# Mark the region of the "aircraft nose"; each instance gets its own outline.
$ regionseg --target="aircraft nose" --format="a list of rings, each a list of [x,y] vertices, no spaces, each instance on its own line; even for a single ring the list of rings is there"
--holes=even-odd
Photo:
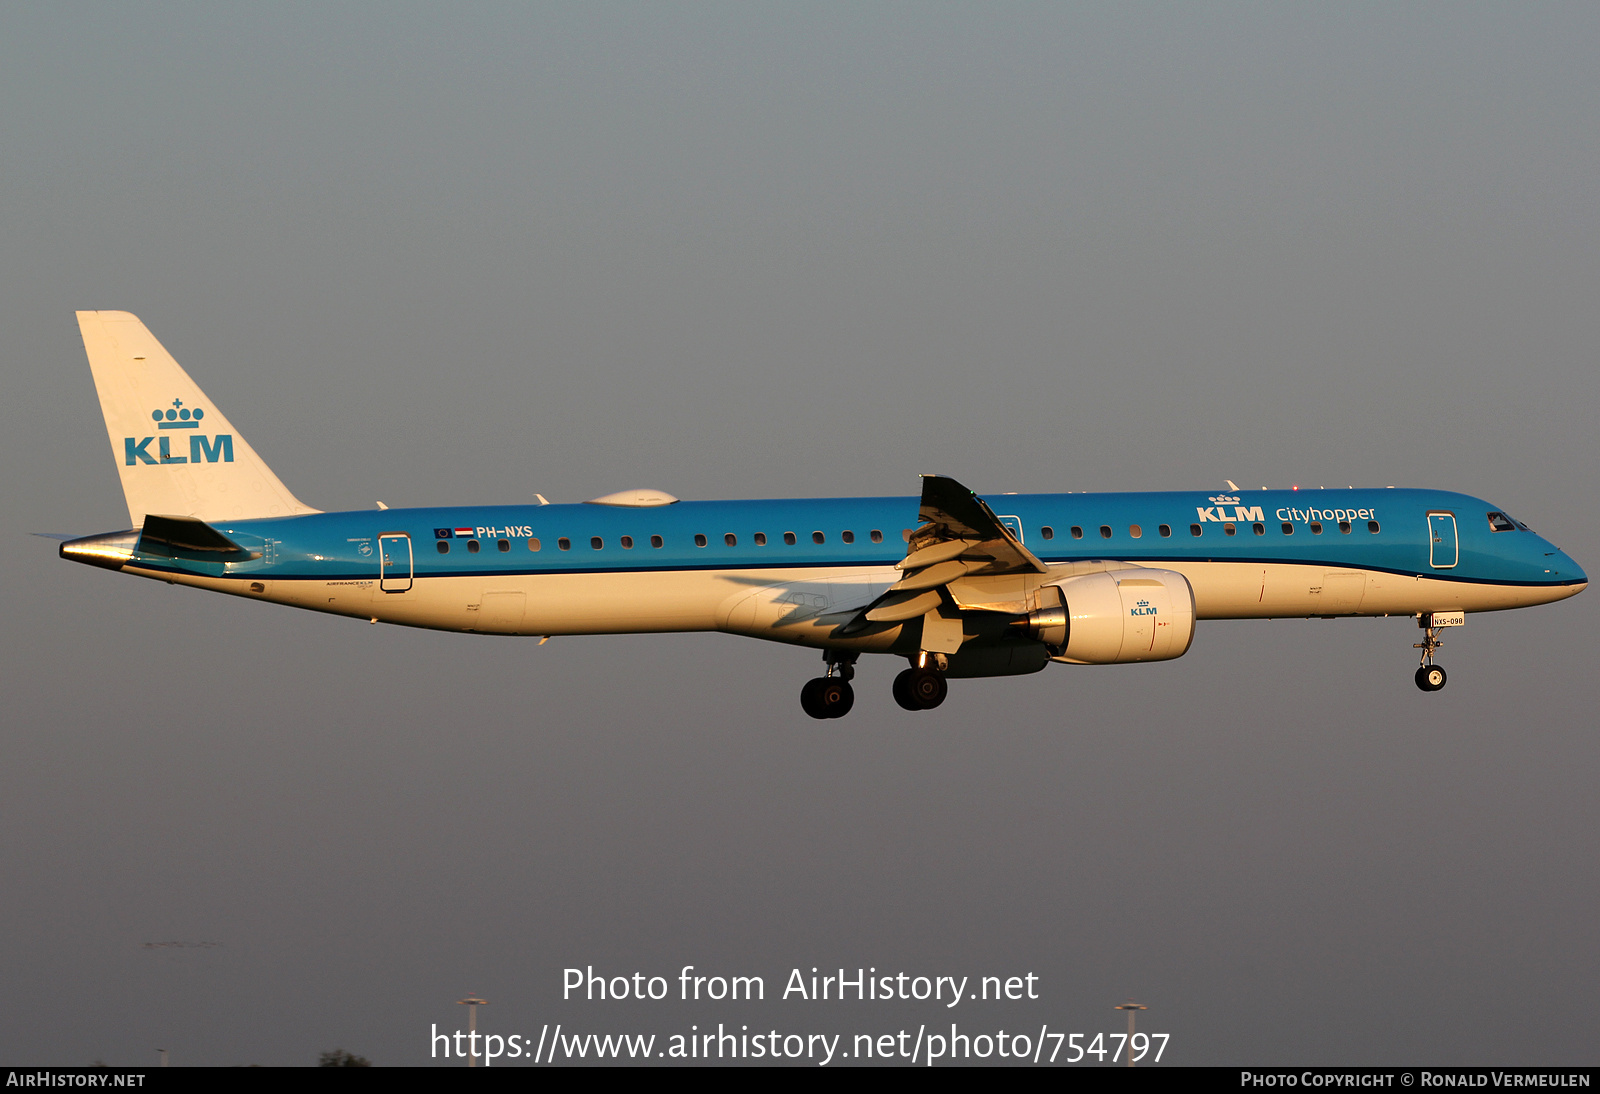
[[[1570,572],[1574,579],[1583,584],[1587,585],[1587,575],[1576,562],[1563,552],[1558,552],[1557,557],[1563,570]]]
[[[1569,556],[1563,551],[1550,545],[1543,555],[1541,562],[1548,579],[1568,582],[1579,586],[1579,590],[1587,584],[1587,576],[1583,569]]]

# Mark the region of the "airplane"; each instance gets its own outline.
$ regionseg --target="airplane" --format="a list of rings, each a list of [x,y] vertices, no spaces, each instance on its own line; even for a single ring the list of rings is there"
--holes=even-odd
[[[1444,688],[1447,676],[1434,659],[1444,629],[1464,624],[1466,614],[1550,603],[1581,593],[1587,576],[1571,558],[1499,507],[1465,494],[1419,489],[1239,490],[1135,493],[998,494],[985,499],[948,476],[924,475],[920,497],[683,501],[656,489],[630,489],[575,504],[526,503],[321,513],[292,494],[137,317],[124,311],[79,311],[77,315],[133,527],[60,542],[62,558],[151,579],[370,621],[475,634],[539,636],[718,631],[822,650],[825,670],[802,687],[801,708],[813,718],[840,718],[852,708],[854,667],[863,652],[904,658],[891,694],[908,711],[939,707],[950,679],[1030,674],[1055,664],[1100,665],[1172,660],[1189,651],[1200,619],[1412,616],[1423,633],[1415,682],[1426,693]]]

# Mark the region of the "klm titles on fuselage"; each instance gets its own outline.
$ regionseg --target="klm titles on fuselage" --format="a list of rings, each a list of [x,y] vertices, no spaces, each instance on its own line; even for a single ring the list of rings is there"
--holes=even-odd
[[[233,438],[230,434],[203,435],[196,433],[189,436],[189,451],[187,455],[175,454],[171,451],[171,437],[164,435],[141,438],[124,437],[125,466],[199,463],[234,462]],[[199,430],[205,415],[203,408],[186,408],[180,399],[174,399],[171,408],[153,410],[151,416],[158,430]],[[154,455],[148,449],[152,441],[158,444]]]
[[[1261,522],[1265,520],[1263,507],[1241,505],[1238,497],[1223,495],[1206,498],[1215,505],[1196,509],[1198,522],[1241,523]],[[1275,519],[1281,522],[1334,522],[1377,519],[1376,509],[1318,509],[1302,510],[1286,507],[1275,510]]]
[[[1264,520],[1262,507],[1251,507],[1239,505],[1240,498],[1227,495],[1207,497],[1214,505],[1210,507],[1197,507],[1197,518],[1199,522],[1258,522]],[[1228,507],[1231,502],[1233,509],[1231,515]]]

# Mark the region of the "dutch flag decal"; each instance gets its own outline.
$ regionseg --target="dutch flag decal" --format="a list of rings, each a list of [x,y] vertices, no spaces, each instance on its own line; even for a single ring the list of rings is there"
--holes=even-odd
[[[470,527],[458,527],[454,529],[454,535],[459,538],[472,538],[474,533],[474,528]]]

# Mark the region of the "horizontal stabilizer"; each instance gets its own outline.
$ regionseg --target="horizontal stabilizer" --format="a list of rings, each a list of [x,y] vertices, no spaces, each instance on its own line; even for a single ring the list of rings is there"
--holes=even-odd
[[[223,562],[238,562],[261,557],[259,552],[252,553],[196,517],[149,515],[146,519],[136,548],[140,554]]]

